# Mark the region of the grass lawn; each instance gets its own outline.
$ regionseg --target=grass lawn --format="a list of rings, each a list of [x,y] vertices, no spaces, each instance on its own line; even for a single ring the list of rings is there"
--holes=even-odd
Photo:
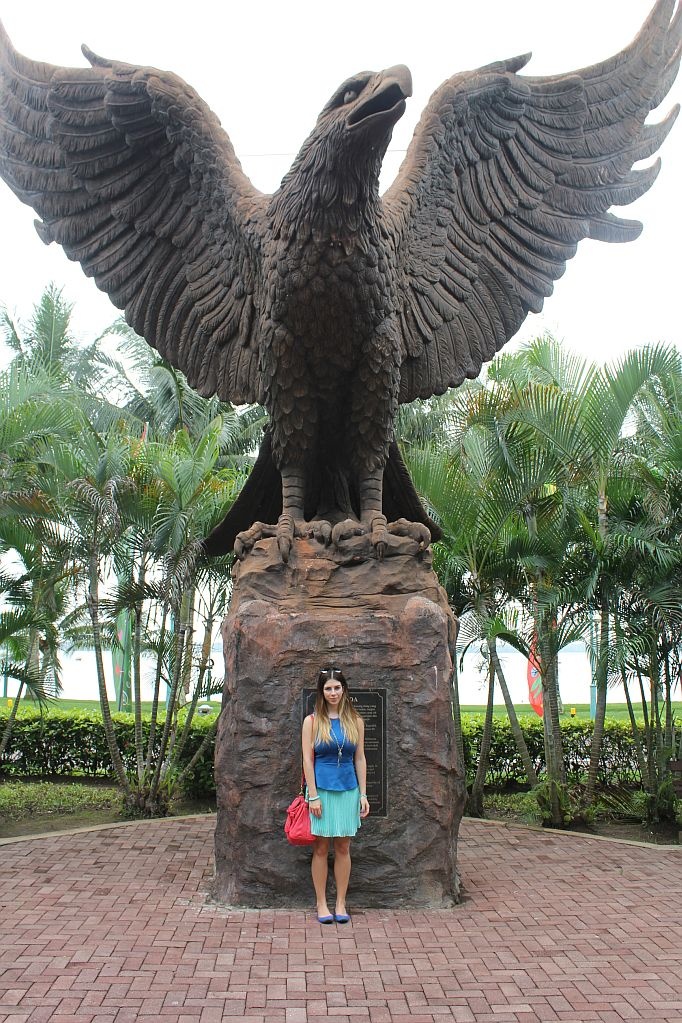
[[[98,700],[80,700],[59,698],[49,702],[48,708],[62,711],[77,710],[99,713],[100,705]],[[21,706],[26,708],[39,709],[39,705],[25,696],[21,702]],[[209,705],[213,714],[218,714],[221,708],[220,702],[212,702],[208,704],[202,702],[200,706]],[[151,714],[152,702],[142,702],[142,713],[147,715]],[[0,710],[7,709],[12,703],[11,699],[0,698]],[[110,702],[111,713],[117,713],[117,708],[114,703]],[[161,714],[165,713],[165,705],[161,702],[160,707]],[[130,713],[134,713],[131,708]]]
[[[50,708],[61,710],[80,710],[94,712],[99,712],[99,700],[73,700],[60,698],[49,703]],[[577,704],[564,707],[563,719],[574,717],[579,720],[590,720],[590,704]],[[607,708],[607,717],[612,720],[629,721],[627,707],[625,703],[608,703]],[[462,705],[461,713],[483,715],[485,711],[485,705]],[[535,716],[530,704],[514,705],[518,716]],[[673,702],[673,710],[677,721],[682,720],[682,702]],[[494,708],[495,715],[505,717],[507,712],[504,704],[496,704]],[[221,707],[220,702],[212,701],[207,705],[211,707],[212,716],[218,714]],[[143,702],[142,709],[144,714],[150,714],[152,702]],[[21,701],[23,707],[38,707],[31,701],[25,698]],[[0,709],[5,709],[12,701],[0,698]],[[116,711],[115,705],[111,703],[112,712]],[[640,716],[636,705],[635,712]],[[571,713],[575,709],[575,716]]]
[[[124,820],[121,791],[109,781],[66,781],[6,780],[0,779],[0,839],[47,833],[102,824],[116,824]],[[172,814],[201,813],[215,812],[215,799],[193,801],[180,796],[172,805]]]
[[[577,720],[590,720],[590,704],[576,704],[574,705],[565,705],[562,721],[573,717]],[[627,707],[626,703],[612,703],[608,702],[606,714],[608,719],[629,722]],[[481,705],[461,705],[461,712],[465,714],[473,714],[484,715],[486,706]],[[529,704],[514,705],[518,716],[536,716]],[[682,702],[672,702],[673,710],[676,720],[682,719]],[[496,716],[507,717],[507,712],[504,704],[496,704],[493,711]],[[641,718],[641,711],[635,703],[635,713],[637,717]],[[571,713],[575,709],[575,716]]]
[[[116,786],[110,784],[58,783],[50,781],[30,783],[6,780],[0,784],[0,820],[19,820],[32,817],[39,813],[45,814],[66,815],[89,810],[111,810],[118,813],[121,802],[121,796]]]

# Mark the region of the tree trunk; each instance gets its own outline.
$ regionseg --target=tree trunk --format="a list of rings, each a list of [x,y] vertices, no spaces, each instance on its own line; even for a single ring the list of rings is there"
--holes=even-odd
[[[664,744],[667,749],[672,749],[674,742],[674,734],[672,700],[672,683],[670,667],[670,646],[668,640],[667,633],[665,629],[662,630],[663,654],[664,682],[665,692],[665,733]]]
[[[217,730],[219,717],[216,717],[215,721],[206,732],[192,757],[179,774],[177,778],[177,787],[181,786],[185,778],[201,758],[210,741],[214,738]]]
[[[449,639],[449,648],[452,664],[452,703],[455,739],[458,756],[458,760],[463,776],[466,776],[461,711],[459,695],[457,655],[456,644],[456,633]],[[460,623],[455,619],[457,629]]]
[[[535,787],[538,783],[538,778],[528,750],[508,688],[496,647],[496,639],[491,639],[489,645],[490,657],[501,688],[507,711],[513,736],[530,786]]]
[[[494,685],[495,673],[492,661],[490,658],[488,676],[488,697],[484,725],[479,753],[479,759],[475,777],[467,804],[467,815],[475,817],[482,817],[484,812],[483,805],[483,793],[489,760],[491,741],[494,701]]]
[[[183,669],[187,637],[187,623],[189,611],[188,593],[184,591],[176,621],[176,632],[175,655],[169,700],[156,764],[149,792],[148,809],[153,816],[165,813],[166,801],[159,802],[159,793],[169,766],[168,753],[171,731],[175,726],[177,714],[177,702],[183,678]]]
[[[188,708],[183,728],[173,753],[176,762],[181,755],[187,740],[199,700],[201,698],[203,686],[210,654],[213,630],[214,620],[211,610],[204,622],[204,629],[198,674],[191,701]]]
[[[145,764],[145,773],[148,777],[152,770],[152,763],[154,756],[154,746],[156,739],[158,717],[160,690],[163,668],[163,649],[165,642],[170,604],[168,593],[170,586],[169,580],[165,578],[166,584],[164,602],[162,606],[161,625],[158,640],[158,650],[153,691],[153,696],[151,712],[147,753]]]
[[[604,594],[601,601],[600,614],[600,634],[597,667],[597,693],[595,717],[586,790],[586,800],[588,804],[594,801],[598,776],[598,772],[603,740],[607,700],[608,664],[609,640],[610,636],[609,621],[609,603],[607,598]]]
[[[650,717],[654,738],[656,773],[658,779],[660,754],[664,743],[660,707],[660,682],[656,633],[652,632],[649,645],[649,664],[650,698],[651,704]]]
[[[635,657],[635,666],[639,684],[641,704],[643,712],[644,725],[646,745],[647,787],[650,792],[654,790],[655,780],[655,773],[653,759],[654,744],[653,743],[653,731],[650,720],[647,700],[645,692],[643,679],[638,660]]]
[[[641,782],[642,786],[647,788],[648,774],[642,750],[642,740],[640,731],[636,721],[634,710],[629,692],[626,670],[621,666],[621,675],[631,727],[635,749],[635,753],[640,774]]]
[[[89,564],[89,583],[87,597],[87,603],[91,619],[100,705],[107,744],[116,778],[126,796],[130,795],[131,789],[117,744],[109,705],[101,644],[101,633],[99,619],[99,603],[98,590],[99,582],[97,557],[93,548],[90,555]]]
[[[553,758],[557,781],[564,785],[566,780],[562,736],[559,713],[560,702],[558,686],[558,665],[556,653],[556,639],[552,633],[550,641],[546,669],[546,694],[548,705],[548,712],[552,727],[552,738]],[[550,625],[550,632],[554,633],[554,627]]]
[[[564,822],[560,804],[558,787],[563,781],[563,759],[560,739],[557,735],[556,714],[556,701],[553,697],[554,679],[551,670],[551,659],[550,642],[546,632],[544,621],[536,619],[537,650],[539,654],[541,676],[543,688],[543,727],[545,754],[546,780],[550,809],[550,826],[555,827],[562,827]]]
[[[196,589],[192,586],[186,593],[184,598],[188,606],[188,610],[185,620],[185,634],[184,655],[182,673],[182,689],[185,699],[184,703],[188,703],[191,686],[193,640],[195,625],[195,607]]]
[[[18,690],[15,698],[1,739],[0,740],[0,758],[4,753],[10,740],[17,714],[20,701],[25,684],[23,681],[20,681]]]
[[[143,787],[145,779],[145,765],[142,723],[141,666],[142,600],[135,602],[134,611],[134,624],[132,662],[134,691],[135,737],[136,762],[137,766],[138,787]],[[138,581],[141,590],[144,585],[145,577],[144,560],[142,561],[139,572]]]

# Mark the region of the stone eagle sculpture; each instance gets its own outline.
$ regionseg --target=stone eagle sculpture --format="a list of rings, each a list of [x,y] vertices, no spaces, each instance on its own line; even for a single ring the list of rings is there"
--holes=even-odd
[[[538,312],[583,238],[625,242],[638,236],[642,225],[609,214],[609,207],[633,202],[652,185],[660,165],[631,169],[659,149],[678,111],[658,125],[644,122],[672,85],[680,60],[681,19],[673,0],[659,0],[632,45],[603,62],[577,72],[545,77],[519,76],[530,54],[454,75],[437,89],[427,105],[393,186],[380,198],[379,172],[391,135],[412,91],[407,67],[355,74],[333,94],[276,193],[266,196],[252,186],[217,118],[191,87],[174,74],[105,59],[83,48],[91,68],[67,69],[29,60],[15,51],[3,30],[0,39],[0,173],[19,198],[37,211],[39,236],[47,243],[57,241],[124,313],[127,321],[202,394],[266,406],[271,422],[253,471],[231,513],[207,540],[208,552],[246,551],[259,536],[276,536],[284,560],[297,534],[336,542],[356,531],[367,532],[380,556],[392,531],[414,537],[422,547],[439,533],[420,505],[393,438],[398,403],[430,397],[473,377],[518,330],[529,311]]]

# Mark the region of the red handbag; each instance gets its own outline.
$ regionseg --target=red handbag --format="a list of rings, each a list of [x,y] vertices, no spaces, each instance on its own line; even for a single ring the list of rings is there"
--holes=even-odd
[[[295,846],[304,846],[313,844],[316,839],[311,833],[309,808],[302,791],[294,799],[288,808],[284,828],[288,842]]]
[[[289,843],[295,846],[305,846],[313,844],[317,838],[311,834],[309,806],[305,798],[305,774],[302,773],[300,792],[289,805],[284,826],[285,835]]]

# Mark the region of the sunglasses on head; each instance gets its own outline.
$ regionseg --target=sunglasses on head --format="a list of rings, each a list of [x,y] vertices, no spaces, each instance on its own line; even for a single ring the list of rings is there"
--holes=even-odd
[[[333,667],[329,669],[322,669],[321,674],[329,678],[333,677],[335,674],[339,673],[339,668]]]

